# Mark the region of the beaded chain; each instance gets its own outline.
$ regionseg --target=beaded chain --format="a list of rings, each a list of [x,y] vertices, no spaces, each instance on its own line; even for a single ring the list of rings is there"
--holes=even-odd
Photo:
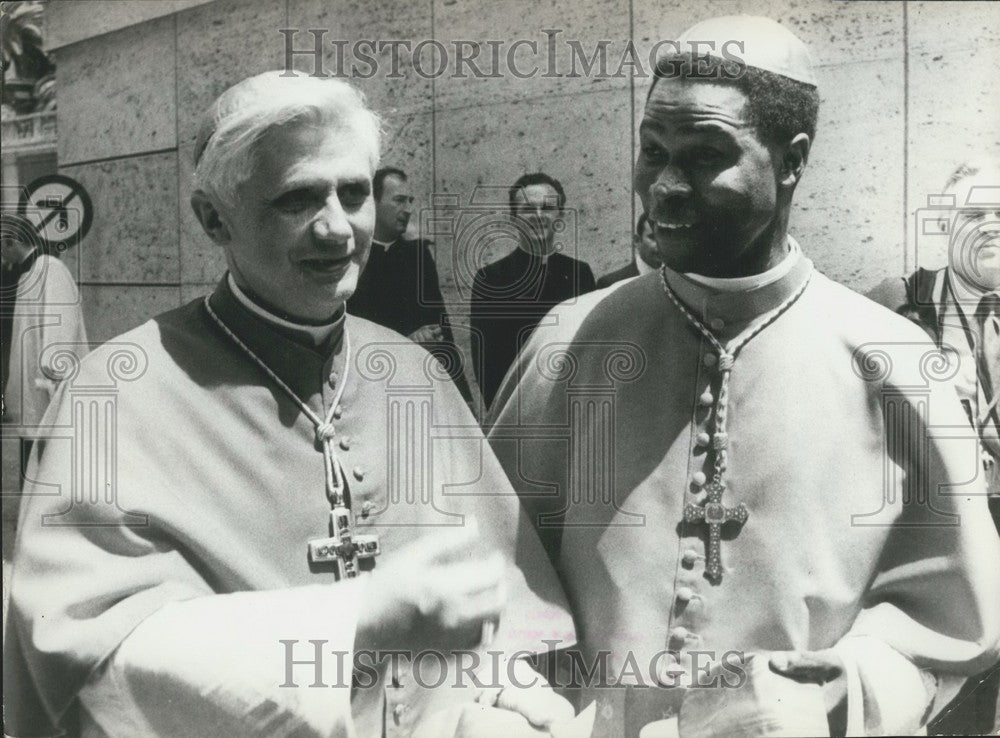
[[[726,429],[730,375],[738,353],[747,343],[775,321],[803,294],[811,279],[811,272],[799,288],[783,303],[766,315],[764,319],[733,339],[725,347],[706,326],[685,307],[667,281],[665,265],[660,267],[661,282],[666,295],[686,319],[711,343],[718,353],[718,367],[721,375],[712,438],[712,448],[716,451],[714,469],[716,477],[720,479],[726,468],[726,456],[728,445],[728,436]]]
[[[801,286],[786,300],[762,319],[730,341],[724,346],[707,327],[686,308],[668,283],[665,266],[660,267],[661,282],[666,295],[684,317],[716,349],[720,374],[720,384],[716,401],[711,438],[714,472],[711,482],[704,486],[709,495],[704,506],[686,504],[684,512],[685,522],[703,522],[709,527],[708,554],[706,558],[706,572],[710,578],[717,581],[722,576],[721,551],[721,526],[729,521],[745,522],[749,514],[743,502],[732,508],[726,508],[721,499],[725,486],[723,477],[726,470],[729,441],[727,430],[727,419],[730,377],[737,355],[746,344],[781,316],[803,294],[811,279],[812,271],[806,278]]]
[[[236,335],[215,312],[210,303],[209,297],[205,297],[204,304],[209,315],[224,333],[290,398],[294,401],[314,426],[317,440],[322,444],[323,450],[326,490],[331,503],[336,506],[346,506],[345,493],[345,475],[341,464],[333,448],[333,439],[337,433],[332,421],[334,414],[343,394],[351,361],[350,337],[346,329],[344,330],[345,350],[345,369],[326,419],[322,419],[312,411],[279,376]]]

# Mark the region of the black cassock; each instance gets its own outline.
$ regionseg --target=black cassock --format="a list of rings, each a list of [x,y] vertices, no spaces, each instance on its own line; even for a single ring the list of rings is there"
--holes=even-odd
[[[456,345],[439,284],[437,269],[430,249],[431,241],[398,239],[387,247],[373,241],[368,262],[359,279],[357,289],[348,302],[348,312],[394,330],[406,337],[424,325],[439,325],[442,330],[442,341],[422,343],[425,348],[440,358],[463,397],[469,402],[472,394],[464,374],[462,355]]]
[[[475,374],[487,406],[491,405],[505,375],[523,345],[548,311],[557,304],[595,289],[595,279],[590,266],[584,262],[558,253],[551,254],[544,262],[541,257],[519,249],[477,271],[473,286],[471,306],[472,346]]]

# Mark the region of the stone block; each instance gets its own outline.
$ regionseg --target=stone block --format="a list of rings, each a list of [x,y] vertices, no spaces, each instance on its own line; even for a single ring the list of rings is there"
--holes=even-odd
[[[629,87],[632,67],[628,66],[630,29],[629,2],[625,0],[586,0],[569,6],[552,0],[527,6],[519,0],[504,0],[488,3],[461,0],[435,7],[435,39],[446,48],[449,64],[435,84],[435,104],[440,109],[457,109],[533,99],[540,105],[549,105],[552,97],[588,94]]]
[[[363,90],[373,108],[384,115],[430,111],[432,106],[432,82],[414,71],[411,52],[423,41],[432,41],[432,16],[430,3],[372,3],[361,0],[343,0],[335,4],[322,0],[288,0],[288,28],[296,30],[292,40],[294,49],[313,50],[317,36],[308,32],[311,28],[323,32],[319,36],[323,52],[319,70],[314,54],[295,54],[292,60],[292,68],[310,74],[317,72],[350,80]],[[432,68],[432,46],[427,46],[425,66]]]
[[[62,166],[85,161],[162,150],[176,146],[175,22],[173,17],[164,17],[61,48],[55,56],[58,67],[58,160]]]
[[[905,3],[907,13],[909,50],[911,54],[958,54],[967,60],[970,51],[974,58],[979,47],[1000,42],[1000,4],[987,0],[956,3],[918,1]],[[965,71],[975,75],[996,73],[996,57],[995,53],[987,59],[971,60]]]
[[[45,44],[48,51],[87,39],[172,14],[184,9],[209,2],[214,0],[163,0],[136,2],[124,2],[120,0],[49,0],[46,4],[46,27]]]
[[[285,26],[285,3],[263,2],[247,2],[243,0],[217,0],[179,13],[177,17],[177,139],[180,146],[193,146],[203,113],[220,93],[242,79],[266,71],[282,68],[284,57],[284,38],[278,31]]]
[[[434,190],[434,159],[432,145],[434,138],[435,117],[428,113],[398,111],[384,116],[384,126],[387,133],[386,140],[381,159],[381,166],[394,166],[406,171],[414,199],[414,211],[411,219],[412,229],[418,229],[421,217],[421,211],[426,211],[431,206],[431,197]]]
[[[174,151],[157,154],[67,167],[60,170],[81,182],[89,192],[94,205],[94,218],[91,230],[79,248],[80,278],[86,282],[175,282],[179,280],[177,216],[177,155]]]
[[[883,59],[864,65],[844,64],[823,68],[820,74],[821,104],[817,136],[804,177],[796,193],[789,230],[823,273],[862,292],[887,277],[901,274],[904,266],[904,179],[903,68],[899,59]],[[860,110],[878,112],[859,116]]]
[[[182,284],[180,287],[180,305],[185,305],[194,300],[201,299],[215,291],[216,283],[209,284]]]
[[[995,72],[997,59],[1000,55],[1000,41],[974,43],[979,30],[973,25],[955,49],[939,53],[929,52],[910,56],[908,158],[907,229],[910,267],[939,268],[948,261],[948,239],[917,226],[917,217],[932,217],[928,210],[928,196],[940,194],[949,176],[960,164],[989,159],[1000,162],[1000,107],[997,103]]]
[[[81,288],[84,315],[91,344],[97,345],[140,325],[156,315],[179,306],[180,287],[122,286],[85,285]]]
[[[800,3],[783,0],[706,0],[695,5],[677,0],[665,3],[654,0],[635,0],[633,14],[637,44],[644,43],[651,47],[657,40],[675,39],[685,30],[699,21],[718,16],[747,14],[769,17],[786,26],[805,43],[817,64],[826,65],[850,62],[865,63],[878,59],[901,57],[903,53],[903,4],[866,2]]]

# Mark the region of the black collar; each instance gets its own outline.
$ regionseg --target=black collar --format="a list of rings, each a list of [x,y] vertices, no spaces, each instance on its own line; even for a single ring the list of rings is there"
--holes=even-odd
[[[235,334],[273,371],[303,399],[311,397],[330,370],[335,358],[342,353],[346,317],[339,322],[338,327],[321,345],[315,345],[309,334],[282,326],[267,320],[245,307],[229,288],[228,281],[224,276],[209,299],[212,308],[229,329]]]

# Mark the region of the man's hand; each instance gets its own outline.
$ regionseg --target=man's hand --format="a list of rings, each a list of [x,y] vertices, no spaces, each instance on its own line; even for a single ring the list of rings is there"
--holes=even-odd
[[[556,694],[544,679],[522,658],[508,664],[508,685],[501,690],[494,706],[475,703],[463,706],[455,736],[467,738],[525,738],[550,735],[553,727],[565,725],[574,719],[574,709],[566,699]]]
[[[478,645],[483,623],[498,618],[506,602],[505,579],[506,562],[498,551],[484,551],[474,519],[469,519],[463,530],[444,530],[424,537],[399,552],[392,564],[375,568],[367,584],[366,600],[359,619],[357,640],[358,648],[399,649],[414,652],[434,649],[444,652]]]
[[[528,661],[520,658],[508,664],[508,675],[509,684],[502,689],[497,697],[495,706],[504,710],[517,713],[522,716],[534,727],[548,731],[553,724],[569,721],[574,718],[575,712],[569,701],[554,692],[546,680],[534,670]]]
[[[843,663],[840,657],[830,649],[806,652],[781,652],[773,653],[770,658],[770,666],[773,671],[796,681],[814,683],[823,686],[828,711],[846,700],[847,690]]]
[[[407,337],[417,343],[429,343],[440,342],[443,338],[443,333],[441,327],[436,324],[430,324],[419,327]]]
[[[523,715],[500,708],[486,706],[471,702],[463,707],[454,736],[458,738],[546,738],[550,735],[549,731],[534,727]]]
[[[822,687],[825,704],[832,735],[841,735],[846,729],[847,681],[842,660],[831,648],[825,650],[805,652],[776,652],[770,656],[770,667],[775,672],[799,682],[814,683]]]
[[[742,657],[740,682],[732,689],[725,678],[718,680],[713,676],[726,662],[718,661],[707,676],[712,679],[704,679],[698,674],[696,683],[703,687],[686,689],[680,707],[677,729],[684,738],[708,738],[721,735],[759,735],[759,727],[767,725],[768,735],[829,735],[829,714],[826,707],[824,691],[817,680],[832,675],[832,664],[822,661],[822,671],[813,672],[811,667],[820,665],[812,660],[799,659],[799,654],[782,653],[770,655],[748,653]],[[792,674],[803,678],[792,678]]]

